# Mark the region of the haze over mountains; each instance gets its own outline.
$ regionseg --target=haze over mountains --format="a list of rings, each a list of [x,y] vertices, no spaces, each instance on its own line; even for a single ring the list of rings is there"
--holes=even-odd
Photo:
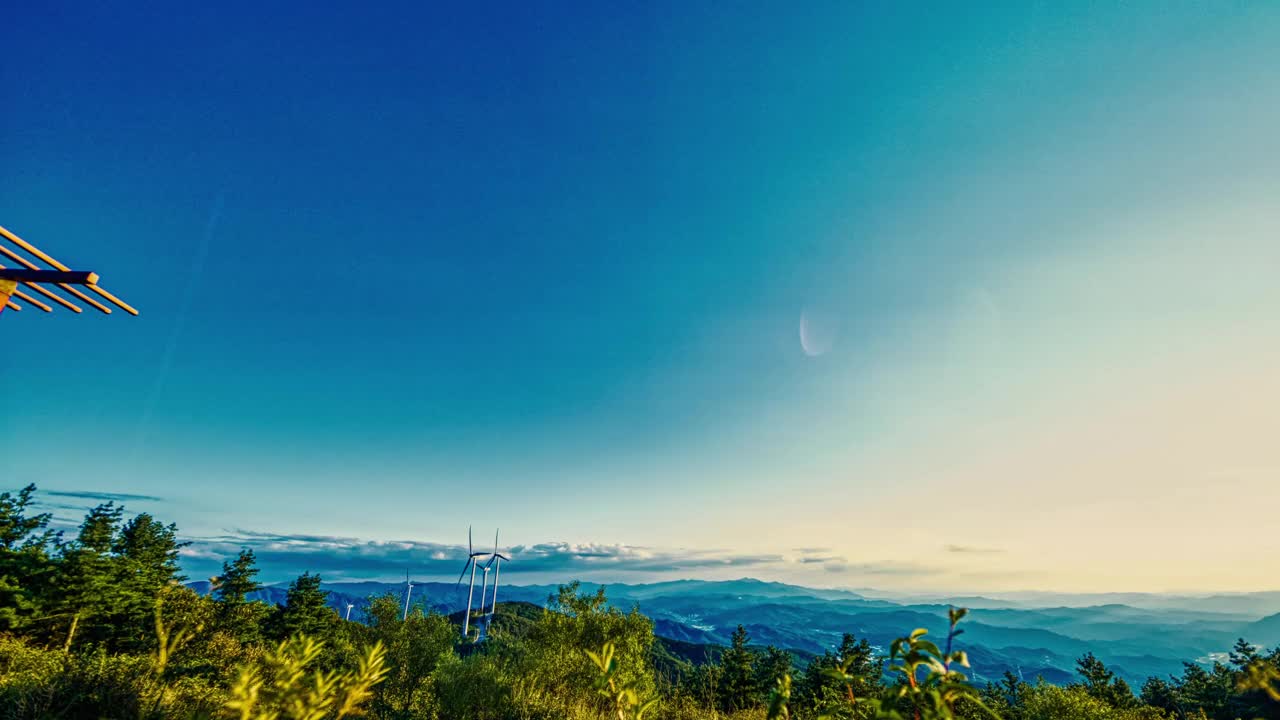
[[[1135,593],[1075,594],[1024,592],[991,597],[897,596],[879,592],[820,589],[749,579],[727,581],[682,580],[647,584],[605,584],[609,602],[621,607],[636,607],[653,619],[659,638],[703,645],[726,645],[739,623],[749,631],[753,643],[791,649],[802,659],[835,647],[848,631],[884,649],[895,638],[921,626],[937,633],[945,629],[947,605],[962,605],[972,609],[964,638],[977,680],[995,679],[1007,670],[1031,680],[1038,676],[1059,684],[1073,679],[1076,659],[1090,651],[1136,687],[1147,677],[1180,674],[1186,661],[1211,662],[1240,638],[1268,648],[1280,643],[1280,591],[1196,596]],[[404,584],[372,581],[327,583],[331,606],[341,610],[354,603],[353,620],[367,597],[388,592],[403,597]],[[451,583],[415,582],[413,599],[443,613],[464,608],[466,588]],[[523,602],[545,605],[556,585],[505,585],[500,588],[499,602]],[[256,598],[272,603],[284,603],[286,585],[271,585],[258,592]],[[199,592],[208,592],[208,582],[191,583]],[[600,583],[583,583],[583,590],[594,591]]]

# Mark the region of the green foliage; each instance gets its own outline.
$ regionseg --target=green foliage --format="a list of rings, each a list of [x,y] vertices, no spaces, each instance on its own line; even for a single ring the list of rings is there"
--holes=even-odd
[[[966,652],[953,649],[954,639],[964,632],[956,627],[968,612],[964,609],[950,608],[949,613],[949,628],[945,651],[926,638],[927,629],[915,629],[910,635],[892,641],[889,658],[889,671],[899,675],[899,682],[880,698],[866,701],[874,716],[888,720],[899,720],[908,716],[918,720],[950,720],[957,717],[957,708],[994,715],[985,705],[979,692],[968,683],[965,675],[952,666],[969,667]],[[849,676],[841,677],[842,670],[829,671],[849,686]]]
[[[397,596],[387,594],[371,599],[365,613],[368,624],[364,635],[386,647],[389,672],[386,679],[375,690],[371,708],[379,718],[404,718],[421,717],[429,712],[432,704],[431,679],[439,666],[454,657],[454,644],[458,633],[444,616],[424,612],[422,606],[415,606],[405,619]]]
[[[600,674],[595,683],[596,691],[606,699],[613,715],[619,720],[642,720],[648,711],[658,704],[658,698],[643,696],[635,681],[625,682],[619,680],[619,667],[615,655],[615,645],[611,642],[606,642],[599,654],[588,650],[587,654],[599,670]]]
[[[797,701],[803,706],[812,708],[821,716],[845,720],[855,718],[864,719],[870,717],[872,709],[868,703],[857,701],[878,697],[882,691],[882,662],[876,658],[873,649],[865,639],[859,640],[853,635],[846,632],[836,653],[828,652],[814,659],[805,669],[796,688]]]
[[[324,637],[328,635],[339,619],[337,613],[327,605],[327,595],[321,588],[321,577],[317,574],[305,573],[292,582],[287,591],[285,606],[281,607],[275,635],[282,637],[290,637],[301,634]]]
[[[255,579],[259,572],[253,550],[243,549],[234,560],[223,563],[222,572],[212,580],[212,588],[216,601],[216,625],[222,631],[231,635],[243,643],[253,643],[261,640],[261,625],[271,610],[265,603],[248,601],[247,596],[262,587]]]
[[[1243,691],[1255,691],[1264,693],[1271,701],[1280,702],[1280,669],[1274,664],[1256,658],[1245,667],[1245,675],[1238,684],[1239,689]]]
[[[111,623],[111,614],[123,601],[123,589],[118,582],[117,564],[111,553],[124,509],[110,503],[94,507],[82,522],[76,539],[63,549],[57,582],[63,593],[53,601],[58,604],[61,617],[68,618],[64,646],[68,651],[79,641],[94,644],[101,643],[109,646],[120,628]]]
[[[1026,694],[1023,710],[1026,717],[1041,720],[1157,720],[1164,717],[1162,710],[1153,707],[1121,706],[1114,705],[1090,692],[1086,685],[1076,685],[1061,687],[1041,683]]]
[[[34,501],[35,485],[28,485],[15,495],[8,492],[0,494],[0,631],[12,631],[24,629],[34,618],[42,614],[44,601],[48,598],[49,583],[56,567],[47,551],[56,544],[58,536],[47,528],[51,515],[47,513],[29,515],[29,509]]]
[[[732,634],[730,647],[724,651],[720,661],[721,671],[719,689],[719,706],[721,710],[730,712],[751,707],[756,704],[759,685],[756,670],[756,654],[748,647],[749,635],[743,626],[739,625]]]
[[[319,670],[314,667],[323,650],[324,642],[298,635],[282,642],[276,649],[265,653],[259,660],[241,666],[236,680],[231,688],[231,698],[225,705],[241,720],[275,720],[282,717],[291,720],[319,720],[348,717],[359,713],[361,705],[372,696],[372,690],[387,674],[385,650],[380,643],[372,646],[353,671],[343,673]]]
[[[144,512],[125,522],[112,542],[112,560],[118,604],[109,611],[108,616],[116,631],[111,637],[113,647],[118,650],[142,650],[152,646],[154,638],[146,629],[147,621],[158,612],[155,606],[158,595],[171,583],[178,583],[186,578],[179,573],[178,552],[186,543],[177,542],[177,529],[175,525],[163,525]]]
[[[1129,708],[1136,705],[1136,699],[1125,680],[1119,678],[1091,653],[1088,653],[1077,661],[1078,672],[1083,678],[1083,687],[1087,694],[1112,707],[1119,708]]]
[[[784,673],[777,679],[774,689],[770,692],[767,705],[767,720],[789,720],[790,714],[788,705],[791,697],[792,680],[789,674]]]

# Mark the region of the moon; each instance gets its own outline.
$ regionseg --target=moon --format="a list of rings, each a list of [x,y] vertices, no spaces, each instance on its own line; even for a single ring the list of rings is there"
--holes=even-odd
[[[827,314],[811,308],[807,308],[802,311],[799,321],[799,338],[803,352],[810,357],[818,357],[830,351],[836,340],[838,334],[836,321]]]

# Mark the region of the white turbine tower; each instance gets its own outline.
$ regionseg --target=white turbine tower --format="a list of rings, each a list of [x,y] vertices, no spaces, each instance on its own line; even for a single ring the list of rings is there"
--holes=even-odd
[[[413,587],[413,584],[409,578],[408,570],[406,572],[406,596],[403,614],[402,621],[407,621],[407,616],[410,606],[410,600]]]
[[[489,553],[475,552],[472,545],[472,537],[471,528],[469,525],[468,534],[468,556],[466,562],[457,582],[459,586],[462,579],[466,574],[469,568],[471,572],[467,600],[467,605],[464,617],[464,638],[469,637],[469,624],[471,611],[473,603],[473,596],[475,572],[478,566],[477,557],[486,557]]]
[[[509,561],[509,558],[499,552],[498,539],[498,532],[496,529],[495,534],[495,547],[489,561],[485,567],[486,574],[491,564],[495,572],[495,580],[492,598],[492,605],[489,614],[491,615],[496,612],[497,594],[500,575],[500,566],[502,561]]]
[[[485,612],[487,593],[487,577],[490,570],[491,560],[483,566],[479,566],[482,572],[482,593],[480,607],[480,612],[483,618]]]
[[[495,544],[493,553],[489,554],[490,560],[480,568],[483,572],[482,583],[482,594],[480,606],[481,620],[477,642],[486,639],[489,626],[496,611],[497,591],[501,560],[509,559],[498,552],[498,541],[499,531],[495,529]],[[488,574],[491,569],[495,570],[495,582],[493,590],[493,598],[491,607],[486,605],[487,581]]]

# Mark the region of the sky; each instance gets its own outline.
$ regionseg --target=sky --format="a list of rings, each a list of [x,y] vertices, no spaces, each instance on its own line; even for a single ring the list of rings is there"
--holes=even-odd
[[[202,578],[242,546],[258,551],[268,581],[320,569],[328,579],[450,575],[472,524],[478,541],[500,526],[510,582],[756,577],[821,586],[907,590],[1232,591],[1275,589],[1280,572],[1280,364],[1280,73],[1280,6],[1268,3],[743,4],[651,3],[624,9],[563,4],[463,7],[391,2],[347,9],[230,2],[201,7],[143,3],[14,8],[1,28],[0,223],[76,269],[91,270],[142,315],[0,314],[0,487],[38,484],[45,507],[70,526],[93,504],[111,499],[179,525],[191,574]]]

